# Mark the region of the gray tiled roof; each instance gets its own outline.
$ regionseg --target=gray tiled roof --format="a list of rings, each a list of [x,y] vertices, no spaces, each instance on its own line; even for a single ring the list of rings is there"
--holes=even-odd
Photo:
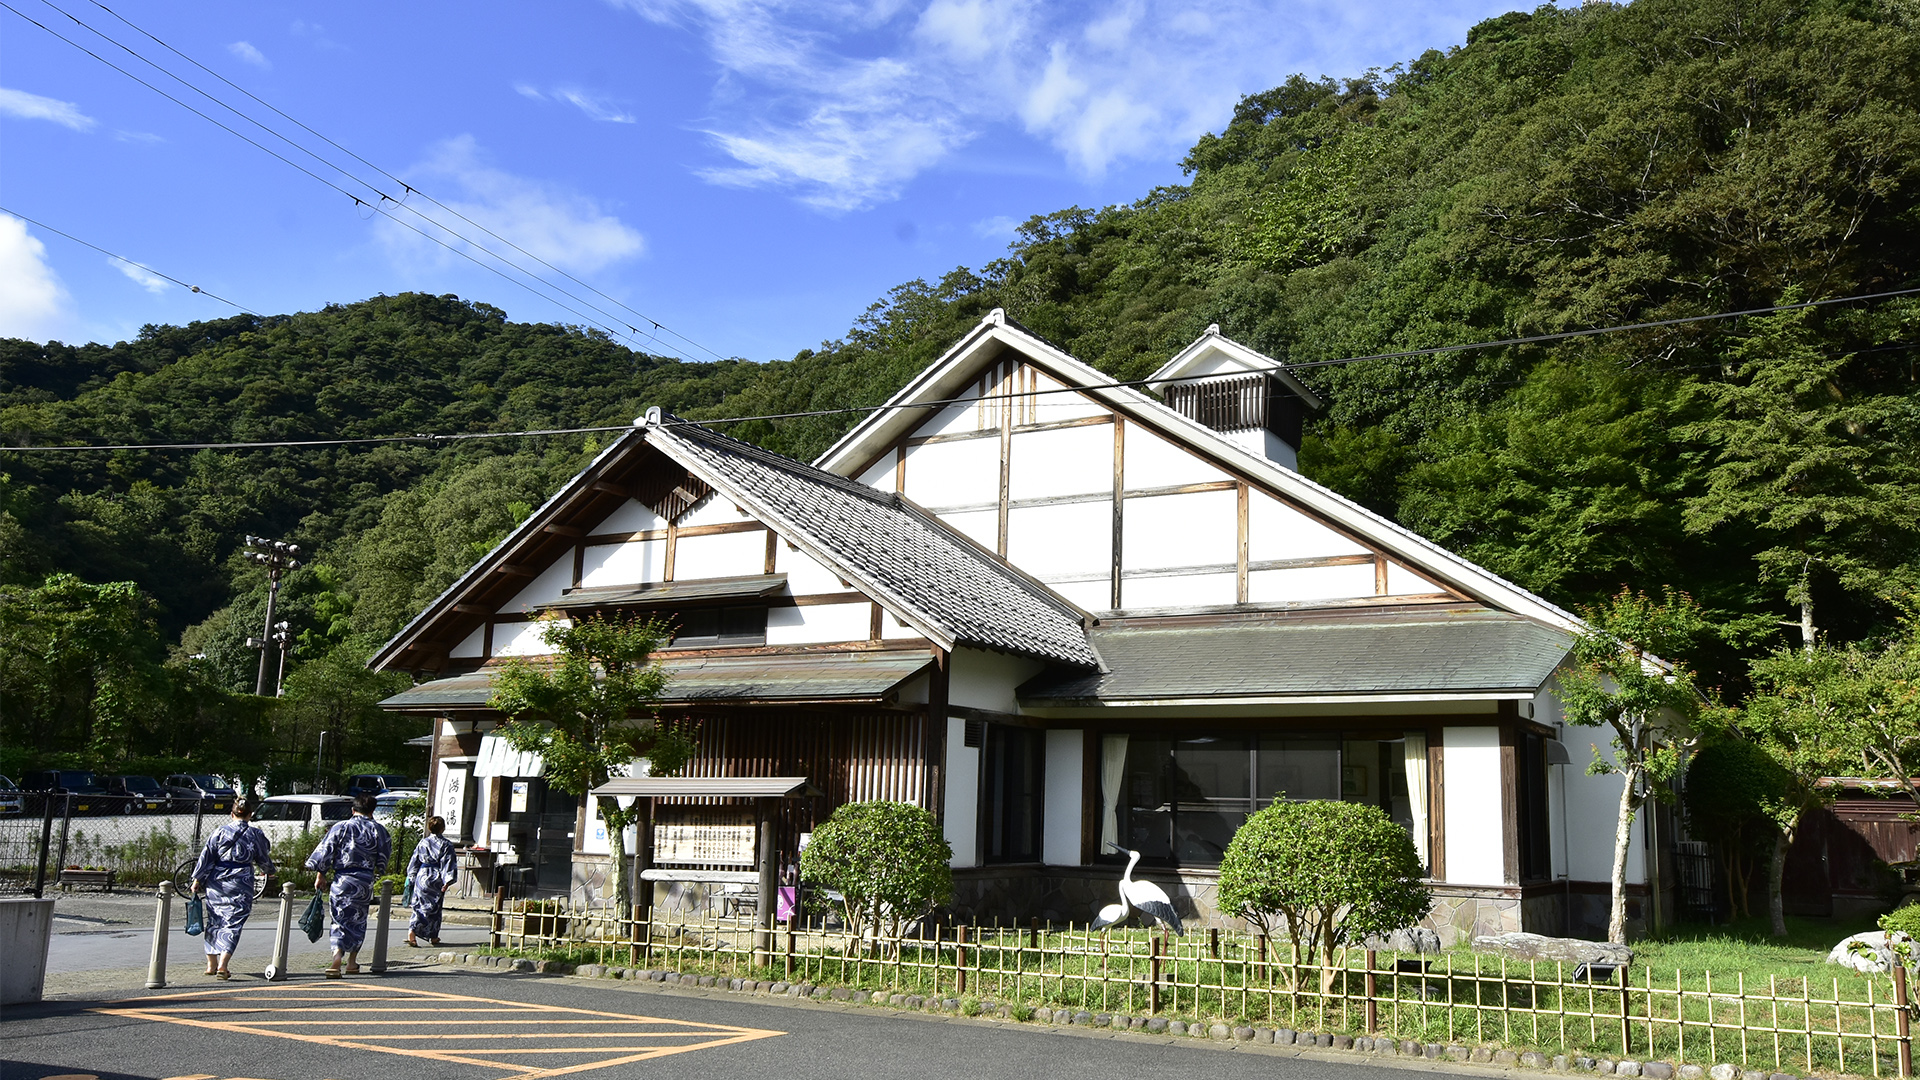
[[[1088,644],[1080,613],[1068,603],[902,498],[702,428],[670,421],[668,425],[647,430],[648,441],[760,503],[769,515],[785,519],[882,595],[875,597],[910,609],[960,643],[1093,668],[1099,661]]]
[[[1425,693],[1464,694],[1534,692],[1545,682],[1572,646],[1569,634],[1522,616],[1484,610],[1444,609],[1433,612],[1298,618],[1266,623],[1218,623],[1186,626],[1123,624],[1094,628],[1091,639],[1108,666],[1106,672],[1042,676],[1021,688],[1020,699],[1027,706],[1090,704],[1166,698],[1311,697]]]

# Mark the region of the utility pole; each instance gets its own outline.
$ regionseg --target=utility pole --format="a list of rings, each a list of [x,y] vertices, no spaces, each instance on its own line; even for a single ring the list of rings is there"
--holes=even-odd
[[[274,613],[278,589],[284,573],[301,565],[294,557],[299,549],[297,545],[248,534],[245,538],[246,557],[267,567],[270,585],[262,638],[247,638],[247,646],[261,651],[256,687],[256,696],[268,696],[269,653],[278,639],[281,652],[281,673],[284,674],[284,655],[286,647],[286,623],[279,624],[280,634],[275,633]],[[275,678],[273,697],[279,695],[279,680]]]

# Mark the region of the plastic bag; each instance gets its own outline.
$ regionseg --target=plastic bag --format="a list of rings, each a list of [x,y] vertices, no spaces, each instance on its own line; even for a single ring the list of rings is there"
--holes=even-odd
[[[403,889],[401,900],[401,906],[410,908],[414,889],[414,882],[412,878],[408,878]]]
[[[198,936],[204,932],[204,901],[198,896],[193,896],[186,903],[184,931],[188,936]]]
[[[316,892],[299,921],[298,926],[306,935],[310,942],[317,941],[325,929],[326,906],[326,897],[324,893]]]

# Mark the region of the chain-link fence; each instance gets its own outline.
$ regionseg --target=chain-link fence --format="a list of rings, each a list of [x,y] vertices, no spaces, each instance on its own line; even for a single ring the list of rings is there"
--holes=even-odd
[[[60,889],[150,886],[176,875],[181,865],[196,854],[205,835],[227,818],[195,811],[148,813],[129,797],[45,795],[34,793],[28,811],[0,815],[0,893],[39,893]]]

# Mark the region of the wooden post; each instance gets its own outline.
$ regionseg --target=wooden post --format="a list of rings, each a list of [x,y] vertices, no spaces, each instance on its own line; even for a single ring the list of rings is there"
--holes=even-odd
[[[1220,957],[1220,940],[1218,927],[1209,927],[1209,945],[1211,957],[1217,961]]]
[[[769,798],[758,799],[759,820],[758,873],[754,945],[756,962],[767,962],[772,949],[777,908],[778,882],[775,848],[775,801]]]
[[[1037,917],[1030,918],[1029,937],[1028,945],[1030,949],[1037,949],[1039,944],[1039,921]]]
[[[795,949],[795,935],[793,927],[793,922],[790,918],[786,923],[784,966],[784,977],[787,981],[791,981]]]
[[[499,948],[501,943],[502,915],[505,886],[496,886],[492,902],[489,925],[490,932],[489,943],[491,948]]]
[[[1262,982],[1267,985],[1271,985],[1271,972],[1267,962],[1267,953],[1268,945],[1265,934],[1258,934],[1255,939],[1258,968]]]
[[[1365,996],[1365,1030],[1370,1035],[1376,1032],[1378,1027],[1378,1020],[1376,994],[1377,990],[1376,977],[1377,951],[1369,948],[1366,952]]]
[[[1161,938],[1156,935],[1150,935],[1150,973],[1149,1012],[1156,1014],[1161,1010]]]
[[[1909,1077],[1913,1076],[1909,1010],[1909,998],[1904,958],[1896,957],[1892,969],[1895,994],[1898,1076]]]
[[[1630,1002],[1629,991],[1630,987],[1629,968],[1623,965],[1619,970],[1621,985],[1620,1005],[1622,1049],[1622,1056],[1629,1056],[1632,1052]]]
[[[967,927],[963,923],[955,927],[956,943],[956,993],[966,994],[967,984],[967,952],[966,948],[967,936]]]

